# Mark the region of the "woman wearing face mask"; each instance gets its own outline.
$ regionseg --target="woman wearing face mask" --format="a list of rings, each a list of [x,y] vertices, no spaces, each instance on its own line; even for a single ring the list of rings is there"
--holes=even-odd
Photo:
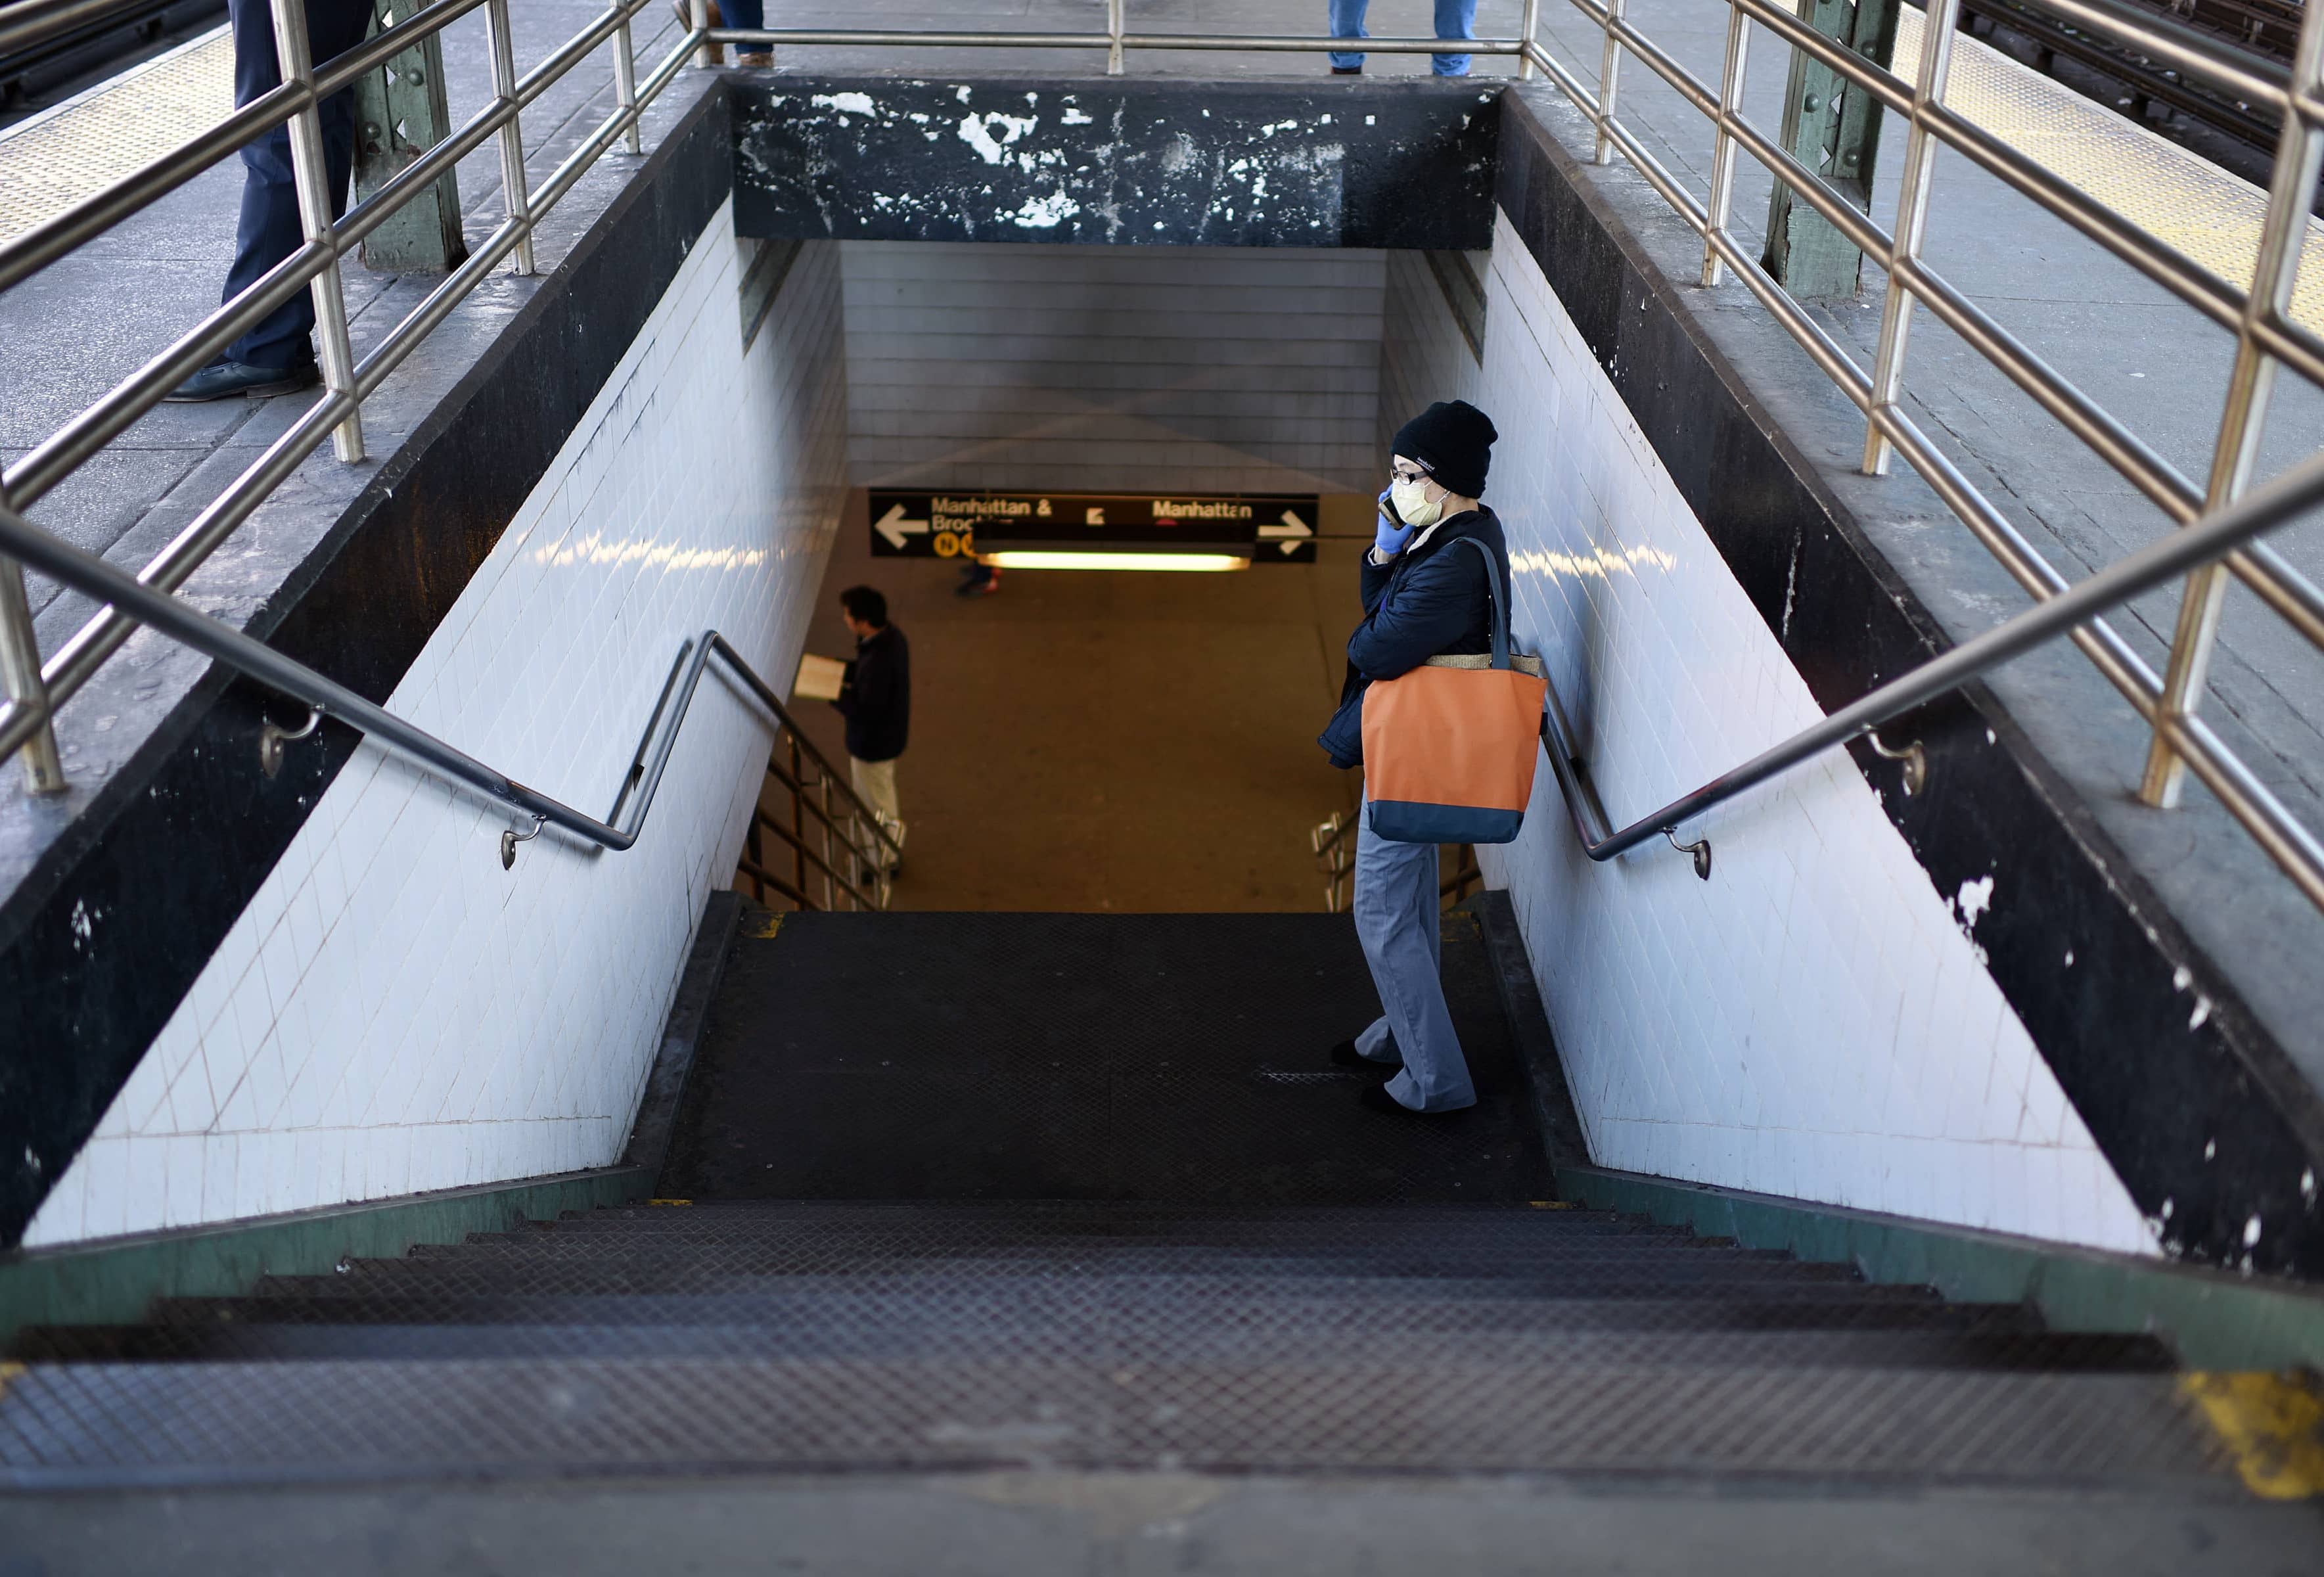
[[[1337,767],[1361,765],[1363,692],[1372,681],[1397,678],[1435,656],[1488,653],[1491,650],[1491,608],[1484,563],[1474,550],[1446,551],[1460,537],[1476,538],[1489,549],[1503,586],[1509,585],[1507,550],[1499,521],[1480,501],[1497,431],[1484,413],[1462,401],[1435,403],[1400,429],[1394,438],[1389,487],[1381,493],[1375,543],[1363,558],[1360,584],[1364,617],[1347,643],[1348,669],[1340,706],[1319,742]],[[1377,838],[1366,816],[1359,826],[1352,912],[1385,1014],[1360,1035],[1332,1049],[1335,1065],[1395,1074],[1360,1092],[1363,1104],[1390,1114],[1447,1112],[1475,1104],[1476,1096],[1444,999],[1440,975],[1438,847]]]

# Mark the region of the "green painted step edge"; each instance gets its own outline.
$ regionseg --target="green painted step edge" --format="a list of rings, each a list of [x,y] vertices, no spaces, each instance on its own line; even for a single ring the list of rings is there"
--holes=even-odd
[[[27,1324],[135,1323],[156,1296],[241,1295],[262,1275],[324,1274],[347,1257],[400,1257],[416,1243],[458,1243],[471,1231],[503,1231],[521,1220],[555,1220],[561,1213],[635,1203],[648,1196],[653,1174],[645,1167],[622,1167],[466,1187],[0,1256],[0,1351]]]
[[[1660,1224],[1690,1226],[1699,1235],[1731,1237],[1745,1247],[1787,1249],[1805,1261],[1853,1261],[1873,1283],[1932,1285],[1953,1302],[2034,1302],[2053,1329],[2070,1332],[2157,1332],[2168,1337],[2187,1366],[2206,1370],[2324,1369],[2324,1291],[2254,1277],[1777,1196],[1757,1194],[1598,1167],[1570,1166],[1556,1169],[1561,1197],[1595,1208],[1646,1214]]]

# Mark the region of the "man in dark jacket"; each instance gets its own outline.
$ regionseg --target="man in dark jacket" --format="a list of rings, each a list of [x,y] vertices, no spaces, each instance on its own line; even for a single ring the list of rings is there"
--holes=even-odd
[[[1480,503],[1496,431],[1484,412],[1458,401],[1434,404],[1398,430],[1393,442],[1390,487],[1382,493],[1375,544],[1364,558],[1360,583],[1365,615],[1347,643],[1348,670],[1340,707],[1319,741],[1334,764],[1346,769],[1362,764],[1361,707],[1370,683],[1397,678],[1436,656],[1489,652],[1492,608],[1483,558],[1471,549],[1449,550],[1466,536],[1489,548],[1502,588],[1509,586],[1507,549],[1499,521]],[[1370,1070],[1401,1067],[1385,1084],[1366,1084],[1363,1103],[1390,1114],[1450,1111],[1474,1104],[1476,1096],[1443,996],[1440,972],[1437,845],[1389,841],[1372,833],[1368,805],[1359,829],[1353,901],[1356,927],[1386,1013],[1359,1037],[1333,1048],[1334,1063]]]
[[[898,849],[905,838],[895,779],[895,765],[907,745],[910,706],[909,647],[903,633],[889,622],[885,595],[869,586],[857,586],[840,594],[844,621],[857,639],[857,657],[846,664],[840,696],[832,703],[846,719],[845,743],[850,759],[851,784],[857,796],[871,808]],[[885,863],[893,864],[894,853],[885,851]]]

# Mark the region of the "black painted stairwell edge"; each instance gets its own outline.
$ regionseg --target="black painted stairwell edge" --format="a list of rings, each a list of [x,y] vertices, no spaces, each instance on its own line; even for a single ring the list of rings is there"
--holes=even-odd
[[[0,1250],[13,1245],[354,749],[354,733],[336,724],[288,754],[281,776],[269,781],[254,769],[263,691],[214,667],[0,907],[0,999],[11,1020],[0,1040]],[[386,699],[475,572],[625,353],[732,186],[731,141],[724,93],[715,85],[682,116],[557,269],[268,601],[247,632],[376,701]],[[112,918],[93,937],[87,917]]]
[[[1187,245],[1482,248],[1490,244],[1496,86],[1461,78],[1195,80],[1147,77],[986,77],[912,79],[874,75],[786,76],[734,82],[736,231],[757,237]]]
[[[2004,895],[1976,927],[1993,977],[2141,1210],[2162,1225],[2165,1250],[2197,1260],[2313,1277],[2324,1275],[2324,1225],[2311,1180],[2324,1170],[2324,1104],[2213,962],[2170,920],[2166,908],[1988,689],[1979,685],[1906,720],[1931,756],[1928,791],[1903,794],[1896,768],[1857,745],[1853,759],[1941,893],[1999,870]],[[1504,93],[1496,198],[1733,574],[1826,711],[1852,701],[1944,647],[1941,627],[1715,342],[1694,300],[1652,261],[1634,217],[1553,135],[1521,90]],[[2215,1006],[2207,1021],[2190,1028],[2184,969]],[[2254,1216],[2266,1224],[2255,1248],[2245,1240]],[[2058,968],[2061,946],[2074,950],[2075,968]]]

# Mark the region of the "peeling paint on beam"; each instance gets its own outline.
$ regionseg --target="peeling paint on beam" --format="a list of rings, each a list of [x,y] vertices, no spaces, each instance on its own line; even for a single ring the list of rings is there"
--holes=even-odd
[[[733,84],[737,233],[753,237],[1478,249],[1490,244],[1499,88],[1450,81],[1324,83],[1312,87],[1110,78],[918,80],[869,77]]]

